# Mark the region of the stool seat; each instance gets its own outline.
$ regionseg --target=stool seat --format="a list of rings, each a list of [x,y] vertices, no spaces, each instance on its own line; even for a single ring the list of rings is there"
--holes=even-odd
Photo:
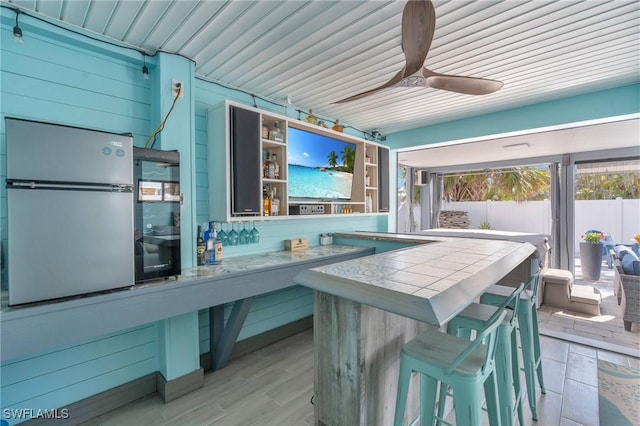
[[[428,330],[413,339],[405,345],[403,349],[404,353],[415,359],[422,360],[428,360],[430,364],[433,368],[428,371],[444,370],[450,365],[452,360],[466,349],[469,345],[469,340],[437,331],[433,330]],[[455,371],[461,378],[468,377],[472,378],[478,375],[484,364],[486,351],[486,345],[480,344],[456,367]]]
[[[455,318],[470,318],[474,320],[486,321],[490,319],[492,315],[496,312],[496,307],[494,306],[478,303],[471,303],[462,311]],[[506,310],[504,322],[511,322],[513,315],[513,311],[509,310]]]

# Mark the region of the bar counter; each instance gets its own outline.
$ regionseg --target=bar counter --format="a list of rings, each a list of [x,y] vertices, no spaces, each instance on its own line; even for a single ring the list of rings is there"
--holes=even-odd
[[[317,425],[393,425],[400,349],[404,344],[429,327],[441,327],[487,289],[524,263],[529,263],[536,249],[532,244],[513,241],[378,233],[334,234],[335,239],[348,244],[349,240],[404,242],[414,246],[323,266],[303,271],[296,276],[294,281],[315,290],[314,304],[315,392],[315,420]],[[406,413],[409,419],[414,419],[419,410],[417,386],[413,383]]]
[[[92,294],[28,305],[9,307],[5,291],[0,306],[0,334],[2,338],[0,349],[0,360],[4,361],[38,352],[49,350],[133,327],[232,302],[239,302],[263,294],[293,286],[293,277],[302,270],[338,261],[373,254],[374,248],[335,245],[311,247],[305,252],[280,251],[227,258],[219,265],[209,265],[183,269],[182,274],[178,279],[158,280],[100,294]]]

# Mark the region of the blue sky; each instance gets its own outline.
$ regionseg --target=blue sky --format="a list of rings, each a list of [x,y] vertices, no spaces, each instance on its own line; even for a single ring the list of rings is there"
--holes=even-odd
[[[337,164],[342,165],[341,154],[344,146],[349,145],[355,150],[355,146],[351,144],[330,138],[289,127],[287,136],[288,154],[288,163],[310,167],[315,167],[328,166],[328,156],[331,151],[335,151],[337,155]]]

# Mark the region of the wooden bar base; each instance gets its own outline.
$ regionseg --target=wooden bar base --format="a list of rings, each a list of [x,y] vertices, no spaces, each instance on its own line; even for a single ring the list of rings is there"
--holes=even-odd
[[[315,424],[320,425],[389,425],[393,423],[399,367],[400,352],[403,345],[421,332],[433,326],[363,304],[315,290],[314,294],[315,400]],[[413,419],[419,415],[419,402],[418,379],[414,376],[407,405],[407,419]]]

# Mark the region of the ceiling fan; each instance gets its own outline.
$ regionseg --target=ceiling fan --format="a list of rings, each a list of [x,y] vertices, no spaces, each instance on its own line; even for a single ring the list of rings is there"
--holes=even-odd
[[[489,94],[498,90],[503,86],[502,82],[488,79],[441,74],[430,70],[423,66],[432,41],[435,29],[435,10],[431,0],[409,0],[405,6],[402,19],[402,50],[405,56],[405,65],[390,81],[376,88],[341,100],[335,103],[342,103],[352,101],[372,94],[388,87],[430,87],[464,94],[479,95]]]

